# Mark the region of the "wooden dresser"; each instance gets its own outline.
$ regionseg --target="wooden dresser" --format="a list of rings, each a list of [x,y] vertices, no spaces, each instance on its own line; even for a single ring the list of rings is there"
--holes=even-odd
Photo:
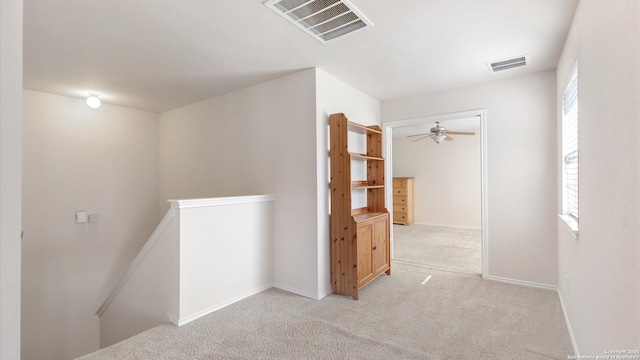
[[[414,177],[404,177],[402,178],[393,178],[393,224],[410,225],[414,224],[414,216],[413,209],[414,211],[413,198],[413,189]]]

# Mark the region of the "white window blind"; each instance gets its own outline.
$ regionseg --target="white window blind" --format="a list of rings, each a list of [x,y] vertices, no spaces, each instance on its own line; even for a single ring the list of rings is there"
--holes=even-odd
[[[579,181],[579,168],[578,156],[579,152],[578,145],[578,74],[576,69],[573,73],[569,82],[564,92],[562,102],[562,128],[563,184],[563,200],[564,214],[573,217],[577,222],[579,215],[578,191]]]

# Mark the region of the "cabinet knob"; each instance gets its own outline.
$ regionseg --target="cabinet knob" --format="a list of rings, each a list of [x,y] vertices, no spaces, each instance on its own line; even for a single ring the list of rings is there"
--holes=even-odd
[[[373,248],[373,250],[376,250],[377,248],[378,247],[374,245]]]

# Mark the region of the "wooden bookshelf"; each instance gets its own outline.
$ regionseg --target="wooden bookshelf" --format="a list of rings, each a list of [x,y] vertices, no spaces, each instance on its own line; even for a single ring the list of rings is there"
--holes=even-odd
[[[383,273],[390,274],[390,256],[389,235],[390,225],[389,214],[385,206],[384,160],[382,156],[382,132],[379,126],[366,126],[351,122],[341,113],[330,115],[330,156],[331,179],[330,185],[331,193],[331,278],[334,293],[348,295],[357,300],[359,296],[359,290]],[[349,152],[348,143],[348,135],[350,131],[366,136],[367,150],[366,154]],[[353,180],[351,176],[351,161],[366,161],[367,180]],[[352,208],[352,191],[366,191],[367,206],[356,209]]]

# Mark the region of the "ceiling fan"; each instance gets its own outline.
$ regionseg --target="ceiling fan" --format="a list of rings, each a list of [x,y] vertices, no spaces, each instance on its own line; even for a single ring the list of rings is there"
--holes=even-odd
[[[444,140],[448,141],[452,141],[455,139],[451,137],[450,138],[449,134],[458,135],[475,135],[475,132],[456,132],[447,130],[445,127],[441,127],[439,121],[436,121],[436,127],[431,128],[429,133],[425,134],[410,135],[407,137],[416,137],[420,136],[421,137],[413,141],[415,142],[427,138],[431,138],[438,144]]]

